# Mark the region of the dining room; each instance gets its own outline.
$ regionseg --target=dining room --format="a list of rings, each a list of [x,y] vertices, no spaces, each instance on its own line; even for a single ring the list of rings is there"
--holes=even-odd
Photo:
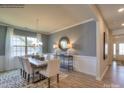
[[[89,68],[83,68],[82,70],[82,66],[87,65],[94,65],[95,61],[95,58],[92,58],[93,62],[92,64],[88,64],[91,63],[89,60],[85,61],[79,59],[83,57],[83,59],[87,59],[85,57],[73,54],[72,48],[73,46],[71,42],[72,37],[66,37],[62,35],[58,38],[60,40],[56,40],[54,41],[58,41],[58,43],[51,43],[54,42],[50,40],[54,40],[52,35],[51,36],[49,35],[37,33],[26,30],[20,29],[16,29],[12,27],[8,27],[4,25],[5,26],[1,25],[3,26],[0,26],[1,37],[2,39],[0,39],[2,42],[3,37],[5,39],[3,43],[5,43],[3,47],[3,50],[5,46],[5,50],[4,54],[5,56],[2,65],[0,76],[0,87],[6,88],[10,87],[10,88],[14,87],[15,88],[25,87],[29,88],[29,87],[33,88],[38,87],[80,87],[84,86],[79,84],[82,82],[77,81],[77,79],[81,79],[81,81],[87,79],[87,78],[95,80],[94,73],[95,73],[95,69],[93,66],[90,71]],[[93,21],[85,25],[93,26],[95,22]],[[88,75],[84,73],[91,73],[93,74],[86,76]],[[83,64],[79,63],[81,62],[85,62]],[[49,48],[53,48],[50,50],[49,52]],[[87,85],[86,83],[85,88]],[[68,33],[69,34],[72,32]],[[92,39],[93,40],[94,36]]]
[[[59,93],[57,92],[64,93],[94,93],[111,93],[121,92],[124,87],[124,66],[123,62],[124,50],[124,11],[124,0],[0,0],[0,92],[3,93],[42,93]]]
[[[96,43],[95,45],[96,39],[96,23],[92,16],[88,15],[93,15],[88,5],[34,5],[26,5],[20,4],[22,5],[1,5],[0,12],[1,13],[0,18],[0,25],[0,43],[1,41],[0,48],[0,72],[1,70],[0,77],[0,87],[66,87],[65,85],[69,85],[67,87],[74,87],[77,85],[65,82],[69,77],[73,77],[74,74],[77,79],[77,74],[80,73],[79,76],[86,76],[82,73],[93,76],[93,80],[96,76]],[[73,13],[76,13],[75,17],[79,21],[75,21],[75,19],[70,17],[73,9]],[[77,9],[81,11],[76,14]],[[63,79],[64,83],[60,83]],[[79,15],[85,17],[78,17]],[[86,8],[89,11],[85,11]],[[86,12],[85,14],[82,12]],[[79,82],[75,81],[78,83],[81,83]],[[68,22],[65,21],[68,20]],[[89,42],[86,41],[89,40]],[[74,79],[76,78],[71,78]]]
[[[63,4],[57,5],[55,4],[51,5],[33,4],[7,5],[2,4],[0,7],[0,87],[5,88],[40,88],[38,87],[45,88],[50,87],[54,88],[71,87],[104,87],[105,82],[101,81],[103,76],[102,74],[109,62],[105,62],[99,65],[98,62],[104,62],[102,61],[98,61],[99,58],[98,53],[102,54],[102,50],[98,51],[98,47],[100,43],[97,36],[101,36],[98,29],[98,20],[96,20],[97,17],[91,8],[92,6],[93,10],[96,5],[68,4],[67,5]],[[100,22],[101,28],[108,28],[104,24],[104,22]],[[104,29],[106,33],[108,33],[106,37],[109,37],[109,30]],[[106,60],[110,60],[108,56]],[[99,56],[102,57],[102,55]],[[102,49],[105,47],[101,48]],[[101,67],[102,64],[102,69]]]

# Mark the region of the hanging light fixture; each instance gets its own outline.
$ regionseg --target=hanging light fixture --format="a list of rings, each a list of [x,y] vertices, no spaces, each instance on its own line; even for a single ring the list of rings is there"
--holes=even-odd
[[[44,45],[43,44],[40,40],[41,39],[41,35],[38,36],[37,34],[37,44],[35,45],[40,46]],[[36,30],[39,30],[39,19],[37,17],[36,22]]]

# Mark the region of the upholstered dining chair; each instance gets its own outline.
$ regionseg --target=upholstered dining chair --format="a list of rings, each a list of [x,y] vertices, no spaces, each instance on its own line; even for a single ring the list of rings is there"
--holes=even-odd
[[[24,69],[26,73],[25,77],[26,75],[26,79],[28,74],[28,83],[30,81],[30,77],[31,75],[34,76],[33,73],[34,75],[33,70],[30,63],[29,62],[28,58],[27,57],[23,57],[22,60],[22,61],[24,65]],[[34,78],[34,77],[33,76],[33,78]],[[33,79],[33,81],[34,81],[34,80]]]
[[[20,65],[20,71],[21,75],[25,78],[25,75],[24,77],[25,73],[24,66],[22,59],[23,58],[19,56],[18,58]]]
[[[44,54],[45,61],[46,60],[50,60],[55,58],[55,55],[51,54]]]
[[[44,54],[43,57],[46,59],[44,60],[48,60],[48,54]]]
[[[58,59],[52,59],[50,60],[49,60],[46,68],[41,70],[39,73],[44,76],[48,78],[48,86],[50,89],[50,78],[54,76],[57,76],[57,83],[59,83],[59,71],[60,63]]]
[[[39,71],[39,69],[34,69],[30,63],[27,57],[23,57],[22,60],[24,65],[24,69],[26,73],[26,78],[28,81],[29,82],[30,82],[30,78],[32,75],[33,81],[31,82],[34,82],[34,77],[35,73]]]

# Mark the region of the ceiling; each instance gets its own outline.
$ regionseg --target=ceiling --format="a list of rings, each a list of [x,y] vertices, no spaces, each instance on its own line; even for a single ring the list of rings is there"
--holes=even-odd
[[[23,28],[27,28],[38,31],[50,33],[57,31],[63,28],[65,28],[72,25],[76,24],[89,19],[93,18],[94,15],[93,14],[88,5],[81,5],[83,4],[78,5],[74,4],[76,5],[46,5],[48,4],[44,5],[41,4],[37,5],[24,5],[24,8],[0,8],[0,21],[6,23],[16,26],[23,27]]]
[[[119,4],[110,4],[104,5],[106,4],[100,4],[102,5],[98,5],[98,7],[100,10],[107,24],[110,29],[110,30],[114,31],[112,30],[116,30],[124,28],[124,25],[122,28],[121,24],[124,23],[124,12],[120,13],[118,13],[118,9],[120,8],[124,8],[124,3],[123,5]]]

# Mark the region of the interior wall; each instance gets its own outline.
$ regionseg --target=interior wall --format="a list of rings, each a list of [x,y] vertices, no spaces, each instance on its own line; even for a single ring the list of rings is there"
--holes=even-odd
[[[109,64],[111,64],[112,60],[111,55],[112,57],[111,49],[112,45],[111,47],[111,34],[107,27],[106,26],[104,22],[103,23],[101,19],[101,23],[99,20],[100,28],[99,26],[100,36],[100,43],[99,41],[100,47],[98,47],[99,50],[98,51],[100,55],[99,58],[100,56],[100,62],[99,66],[100,66],[98,70],[99,70],[99,74],[98,79],[101,80],[104,76],[108,68]],[[108,50],[108,54],[106,59],[104,59],[103,55],[104,57],[104,41],[103,43],[104,39],[103,41],[104,37],[103,38],[104,34],[103,36],[104,32],[107,34],[105,38],[107,38]]]
[[[6,34],[6,30],[7,28],[3,26],[0,26],[0,56],[4,56],[5,54],[5,44]]]
[[[3,65],[5,62],[5,44],[6,36],[6,32],[7,28],[4,26],[0,26],[0,71],[3,71]]]
[[[62,31],[54,33],[49,36],[49,45],[48,43],[49,48],[49,52],[54,52],[53,45],[53,44],[57,43],[55,44],[58,44],[61,37],[66,36],[70,39],[70,43],[71,42],[73,46],[73,50],[74,54],[88,56],[94,56],[95,58],[96,54],[96,22],[94,21],[92,21],[90,22],[76,26]]]
[[[110,30],[108,28],[100,11],[97,7],[96,5],[91,5],[91,8],[96,16],[96,19],[97,23],[96,21],[97,25],[97,36],[96,34],[97,38],[97,66],[96,70],[97,68],[96,72],[97,70],[97,75],[96,79],[98,80],[102,80],[102,79],[104,76],[107,70],[108,70],[109,64],[111,64],[112,60],[112,51],[111,53],[112,49],[112,44],[111,46],[112,40],[111,41],[112,37],[112,34]],[[104,36],[103,38],[104,31],[107,35],[106,39],[107,37],[108,49],[108,55],[106,59],[103,58],[104,44],[104,40],[103,42]]]
[[[109,59],[109,65],[112,65],[113,59],[113,38],[112,31],[109,31],[109,56],[110,54]]]
[[[48,53],[48,47],[49,35],[42,34],[42,40],[43,44],[42,48],[43,46],[42,52],[44,53]]]
[[[15,35],[26,36],[36,37],[37,33],[35,32],[28,31],[19,29],[14,29],[14,33]]]
[[[96,77],[96,62],[97,64],[96,55],[96,23],[95,19],[94,22],[92,19],[92,21],[76,26],[69,28],[65,30],[63,30],[59,32],[54,33],[49,35],[49,41],[48,45],[49,49],[49,52],[52,53],[54,52],[53,45],[54,43],[58,44],[59,41],[61,37],[66,36],[69,38],[71,43],[72,43],[73,47],[72,52],[73,50],[74,55],[72,56],[74,57],[73,60],[73,65],[74,71],[76,71],[91,75]]]

